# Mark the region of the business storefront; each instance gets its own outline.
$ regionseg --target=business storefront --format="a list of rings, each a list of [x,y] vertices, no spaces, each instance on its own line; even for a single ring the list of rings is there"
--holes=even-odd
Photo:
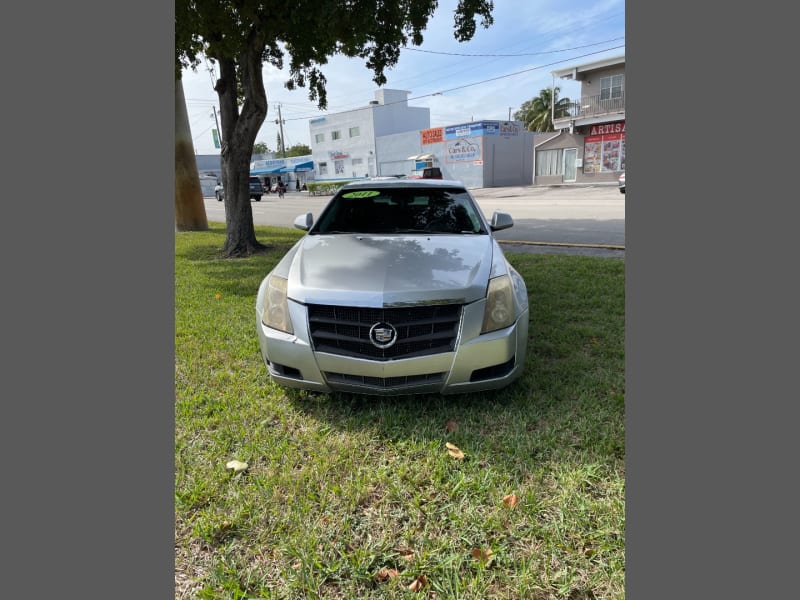
[[[584,174],[590,174],[611,172],[618,176],[620,172],[625,170],[625,121],[615,123],[587,126],[588,133],[584,139],[583,162],[582,168]]]
[[[625,120],[615,122],[594,124],[576,128],[572,134],[564,130],[554,137],[535,147],[535,174],[534,183],[544,185],[562,183],[616,182],[621,172],[625,170]]]
[[[279,179],[291,189],[300,189],[306,182],[314,179],[314,164],[310,154],[305,156],[263,160],[258,160],[251,163],[250,175],[259,177],[265,185],[272,187]]]

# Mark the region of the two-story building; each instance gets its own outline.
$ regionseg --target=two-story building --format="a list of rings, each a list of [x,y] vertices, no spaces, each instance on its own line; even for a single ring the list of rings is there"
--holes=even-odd
[[[625,168],[625,55],[553,71],[554,78],[571,79],[581,82],[581,98],[571,102],[562,113],[553,115],[553,123],[557,134],[536,146],[534,154],[535,168],[534,184],[549,184],[575,182],[582,183],[616,181]]]

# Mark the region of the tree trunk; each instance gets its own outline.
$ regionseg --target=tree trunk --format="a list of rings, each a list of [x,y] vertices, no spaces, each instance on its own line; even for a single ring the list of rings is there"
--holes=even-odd
[[[238,63],[238,70],[241,76],[241,86],[244,92],[244,101],[240,115],[236,84],[237,62],[230,59],[219,59],[220,77],[215,87],[220,100],[221,127],[223,131],[221,158],[226,218],[226,241],[222,252],[228,257],[244,257],[264,250],[266,246],[256,240],[249,194],[250,159],[256,136],[266,117],[267,106],[262,77],[260,52],[254,50],[244,54]]]
[[[200,231],[208,229],[208,225],[191,134],[181,78],[175,81],[175,225],[177,231]]]

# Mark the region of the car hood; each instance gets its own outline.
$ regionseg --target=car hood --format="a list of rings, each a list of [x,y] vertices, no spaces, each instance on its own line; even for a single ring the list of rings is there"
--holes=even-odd
[[[288,297],[303,303],[320,303],[353,306],[380,307],[429,303],[468,303],[485,297],[495,243],[490,235],[435,235],[425,236],[338,234],[334,235],[307,235],[297,245],[288,272]]]

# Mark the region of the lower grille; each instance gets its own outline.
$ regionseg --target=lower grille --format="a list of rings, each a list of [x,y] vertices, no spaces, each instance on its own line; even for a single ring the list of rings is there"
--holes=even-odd
[[[461,305],[432,305],[408,307],[378,308],[350,307],[311,304],[307,306],[311,338],[315,351],[346,356],[384,361],[450,352],[454,350],[461,316]],[[370,329],[377,324],[385,324],[392,326],[396,332],[396,341],[388,348],[377,347],[370,339]]]
[[[384,389],[395,389],[425,384],[439,383],[443,380],[445,373],[439,373],[383,378],[362,376],[328,372],[325,372],[325,376],[329,383],[338,383]]]

